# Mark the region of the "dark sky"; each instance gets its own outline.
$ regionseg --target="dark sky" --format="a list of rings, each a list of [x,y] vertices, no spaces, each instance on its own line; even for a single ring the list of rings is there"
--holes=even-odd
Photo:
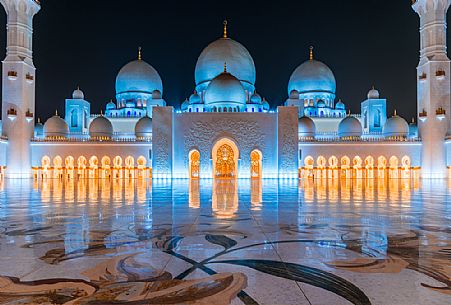
[[[227,18],[229,22],[229,36],[243,44],[253,56],[257,69],[257,90],[274,105],[281,105],[287,97],[287,84],[292,71],[308,57],[308,46],[314,45],[316,58],[326,63],[334,71],[337,81],[337,95],[355,112],[360,112],[360,104],[373,84],[380,90],[382,96],[389,100],[389,114],[395,109],[408,120],[416,114],[416,68],[418,61],[418,18],[410,6],[410,0],[343,0],[251,1],[161,1],[129,0],[125,1],[109,0],[42,0],[42,9],[35,18],[34,55],[37,69],[36,110],[38,117],[48,118],[57,108],[61,113],[64,108],[64,99],[70,96],[74,88],[79,84],[92,105],[92,112],[97,113],[115,94],[115,76],[123,65],[136,58],[138,46],[143,46],[143,58],[156,68],[162,77],[164,86],[164,97],[170,105],[178,106],[194,90],[194,70],[197,58],[204,47],[222,35],[222,21]],[[5,34],[5,15],[2,9],[0,20],[2,27],[0,32],[1,50],[0,57],[4,58]]]

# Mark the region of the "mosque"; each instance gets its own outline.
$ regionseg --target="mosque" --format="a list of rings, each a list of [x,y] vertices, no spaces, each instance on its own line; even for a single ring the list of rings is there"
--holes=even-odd
[[[362,102],[360,113],[351,114],[336,96],[337,83],[333,72],[326,64],[316,59],[312,48],[304,63],[295,69],[288,81],[287,100],[274,109],[255,87],[257,72],[252,56],[243,45],[229,37],[225,21],[222,37],[211,43],[200,53],[195,69],[195,87],[192,94],[176,108],[166,104],[162,79],[157,71],[144,60],[140,48],[137,58],[124,66],[116,76],[116,99],[107,104],[101,114],[92,114],[88,96],[78,87],[65,102],[65,115],[56,114],[42,123],[35,118],[35,82],[36,70],[33,64],[32,47],[33,17],[41,8],[36,0],[0,0],[7,13],[7,55],[3,63],[3,85],[0,155],[1,176],[8,178],[192,178],[351,178],[362,179],[385,178],[447,178],[451,172],[450,65],[446,43],[446,15],[451,0],[414,0],[412,6],[420,18],[421,47],[417,78],[418,86],[418,117],[410,124],[397,113],[387,114],[387,102],[376,88],[372,88]]]

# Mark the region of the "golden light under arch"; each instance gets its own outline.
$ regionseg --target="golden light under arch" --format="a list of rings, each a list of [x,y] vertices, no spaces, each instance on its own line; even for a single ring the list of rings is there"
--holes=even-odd
[[[227,138],[222,138],[215,143],[212,150],[213,170],[212,174],[213,178],[226,179],[238,179],[238,170],[239,150],[235,142]]]

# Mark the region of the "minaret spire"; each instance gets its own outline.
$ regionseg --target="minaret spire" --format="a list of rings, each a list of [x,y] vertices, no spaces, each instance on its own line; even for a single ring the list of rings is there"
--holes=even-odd
[[[223,38],[226,38],[224,39],[228,38],[228,31],[227,27],[228,25],[228,21],[226,20],[224,20],[223,25]]]

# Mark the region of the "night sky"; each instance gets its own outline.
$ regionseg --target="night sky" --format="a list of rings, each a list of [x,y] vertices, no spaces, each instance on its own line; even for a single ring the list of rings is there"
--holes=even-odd
[[[380,90],[381,96],[388,99],[388,114],[392,113],[394,108],[409,121],[416,114],[416,70],[419,54],[418,18],[410,6],[410,0],[342,0],[259,1],[158,1],[130,0],[126,1],[86,0],[42,0],[42,9],[35,18],[34,56],[37,69],[36,106],[37,115],[45,120],[57,110],[62,113],[64,108],[64,99],[69,97],[78,84],[84,92],[94,114],[98,113],[115,94],[115,77],[122,66],[137,57],[137,47],[142,46],[144,59],[157,69],[163,80],[165,101],[176,107],[194,90],[194,67],[202,49],[222,35],[222,23],[225,18],[229,21],[229,37],[243,44],[253,56],[257,70],[257,91],[274,106],[283,104],[287,97],[287,86],[290,75],[297,66],[308,59],[308,46],[315,45],[315,58],[324,62],[332,69],[337,80],[337,97],[342,99],[354,113],[360,113],[360,104],[373,84]],[[0,35],[1,47],[0,57],[4,58],[6,33],[5,14],[2,9],[0,20],[2,27]]]

